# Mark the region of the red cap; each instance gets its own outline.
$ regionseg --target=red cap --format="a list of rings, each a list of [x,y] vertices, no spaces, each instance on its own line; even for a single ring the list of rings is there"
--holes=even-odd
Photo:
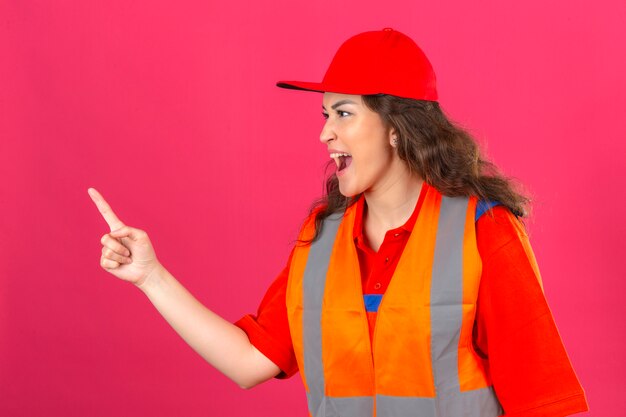
[[[279,81],[276,85],[283,88],[321,92],[330,92],[360,95],[377,94],[382,93],[411,99],[437,101],[436,78],[431,64],[424,53],[414,41],[406,35],[391,28],[385,28],[380,31],[370,31],[358,34],[350,38],[342,44],[336,53],[321,83],[297,81]]]

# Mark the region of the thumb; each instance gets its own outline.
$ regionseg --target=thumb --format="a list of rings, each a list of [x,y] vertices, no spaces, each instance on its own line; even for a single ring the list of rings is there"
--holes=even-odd
[[[138,229],[128,226],[124,226],[109,233],[112,237],[119,238],[127,237],[134,241],[138,240],[142,232]]]

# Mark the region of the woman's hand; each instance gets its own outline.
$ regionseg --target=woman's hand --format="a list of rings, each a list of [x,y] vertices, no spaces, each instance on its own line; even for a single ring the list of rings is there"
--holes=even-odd
[[[88,193],[111,229],[110,233],[104,235],[101,240],[103,247],[101,261],[102,268],[121,279],[135,284],[143,291],[156,308],[180,336],[209,363],[243,388],[250,388],[277,375],[280,371],[279,367],[251,344],[246,333],[240,328],[206,308],[169,273],[158,261],[146,232],[125,225],[118,219],[102,196],[94,188],[89,188]],[[153,282],[160,285],[147,285]]]
[[[114,213],[109,205],[98,191],[90,187],[87,191],[112,231],[103,235],[100,241],[103,245],[100,264],[103,269],[121,279],[140,286],[146,282],[152,272],[161,266],[157,258],[149,238],[145,231],[125,225]]]

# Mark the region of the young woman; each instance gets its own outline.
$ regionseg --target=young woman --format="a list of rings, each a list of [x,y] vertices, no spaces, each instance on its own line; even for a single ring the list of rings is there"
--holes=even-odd
[[[438,104],[434,70],[423,52],[409,37],[390,28],[355,35],[340,46],[321,83],[282,81],[277,86],[323,93],[322,112],[326,122],[319,138],[337,169],[327,180],[327,194],[313,205],[285,267],[265,294],[257,315],[247,315],[233,325],[206,309],[159,263],[145,231],[123,225],[96,189],[88,192],[112,230],[102,237],[102,268],[140,287],[174,329],[206,360],[245,389],[274,377],[287,378],[300,371],[307,393],[310,416],[528,416],[563,416],[588,410],[584,392],[572,368],[544,296],[540,274],[521,220],[527,213],[528,198],[518,193],[493,165],[483,159],[473,138],[448,120]]]

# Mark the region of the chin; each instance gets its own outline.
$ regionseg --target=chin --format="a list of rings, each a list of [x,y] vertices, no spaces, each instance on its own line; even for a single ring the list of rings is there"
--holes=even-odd
[[[358,195],[363,191],[357,189],[353,187],[343,187],[339,184],[339,190],[341,194],[345,197],[350,198]]]

